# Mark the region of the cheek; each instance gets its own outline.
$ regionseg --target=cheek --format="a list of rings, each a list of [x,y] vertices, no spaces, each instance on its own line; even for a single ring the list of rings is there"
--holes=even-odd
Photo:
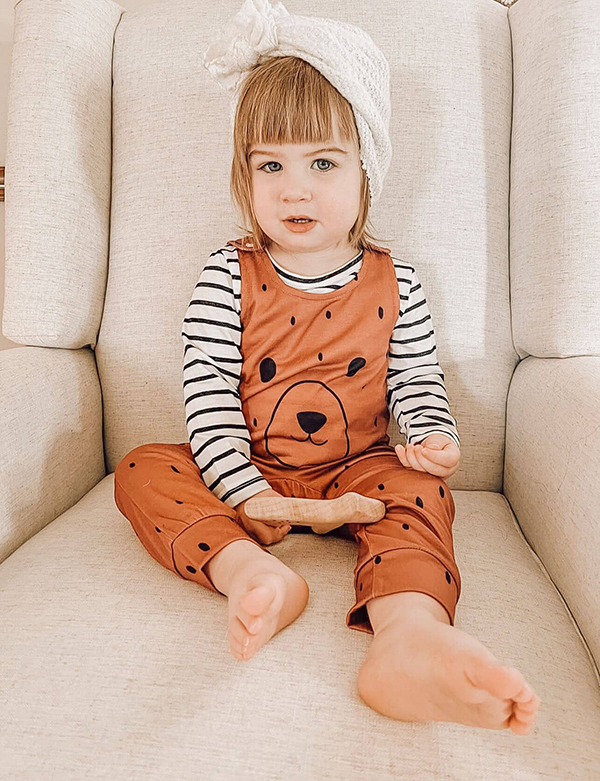
[[[354,222],[360,206],[360,192],[354,192],[350,186],[345,185],[328,199],[327,206],[327,212],[332,220],[345,224],[349,221]]]
[[[252,198],[254,209],[258,213],[262,210],[267,211],[266,207],[269,202],[269,198],[268,189],[262,183],[254,181],[252,187]]]
[[[339,199],[343,202],[346,207],[350,205],[354,206],[360,202],[361,184],[361,177],[360,172],[352,170],[339,177],[339,179],[336,183],[336,191],[339,195]]]

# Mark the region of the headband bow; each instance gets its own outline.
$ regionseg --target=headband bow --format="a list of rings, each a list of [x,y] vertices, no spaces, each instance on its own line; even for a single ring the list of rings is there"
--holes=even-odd
[[[329,19],[290,14],[280,1],[274,6],[267,0],[245,0],[240,10],[225,26],[220,35],[204,53],[204,66],[221,87],[232,94],[231,117],[233,122],[239,93],[245,78],[253,66],[269,56],[296,56],[310,63],[348,100],[352,107],[360,139],[360,155],[363,168],[367,173],[372,204],[378,199],[392,156],[392,149],[388,131],[391,110],[389,88],[389,66],[385,57],[367,33],[354,25]]]

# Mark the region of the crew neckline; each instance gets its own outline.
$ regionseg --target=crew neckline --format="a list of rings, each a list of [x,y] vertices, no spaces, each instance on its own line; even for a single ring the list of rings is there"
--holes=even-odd
[[[362,282],[371,267],[371,252],[360,250],[363,253],[361,266],[355,278],[336,290],[325,293],[317,293],[304,291],[287,285],[278,274],[273,264],[274,263],[267,249],[257,253],[261,258],[263,263],[266,267],[266,272],[271,278],[276,286],[285,293],[292,296],[314,301],[326,301],[335,300],[349,294]]]
[[[338,273],[346,266],[356,261],[364,251],[359,250],[357,254],[351,259],[342,263],[340,266],[321,274],[313,275],[303,275],[296,272],[293,272],[279,264],[274,258],[267,247],[266,251],[273,264],[284,273],[292,277],[296,277],[305,280],[317,281]]]

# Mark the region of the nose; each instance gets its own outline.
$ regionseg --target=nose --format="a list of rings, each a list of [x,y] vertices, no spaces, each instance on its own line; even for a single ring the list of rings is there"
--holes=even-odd
[[[320,429],[326,422],[327,418],[324,414],[312,411],[306,411],[297,413],[297,418],[300,425],[304,432],[310,434],[314,433]]]

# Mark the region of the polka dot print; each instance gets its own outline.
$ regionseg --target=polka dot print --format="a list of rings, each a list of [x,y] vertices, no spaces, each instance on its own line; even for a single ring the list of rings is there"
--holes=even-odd
[[[205,542],[201,542],[197,544],[199,549],[206,552],[210,550],[210,546]],[[197,570],[193,566],[187,565],[186,570],[193,574],[197,574]],[[170,467],[172,470],[178,474],[181,474],[180,470],[178,470],[175,466],[171,464]],[[162,533],[162,531],[159,527],[155,526],[155,531],[158,533]],[[136,466],[135,462],[131,462],[129,465],[130,468],[134,468]],[[178,504],[183,504],[183,500],[174,500]]]
[[[443,569],[443,576],[447,584],[451,586],[454,584],[453,576],[447,569]],[[421,509],[426,509],[424,499],[419,495],[414,495],[414,504]],[[198,549],[204,553],[210,552],[211,546],[206,542],[202,541],[197,544]],[[372,561],[376,567],[383,562],[384,553],[375,555]],[[198,571],[193,565],[186,565],[185,570],[193,575],[197,575]],[[445,491],[444,486],[440,484],[438,487],[438,492],[441,499],[445,499]],[[362,359],[355,359],[356,365],[350,365],[348,374],[352,374]],[[182,474],[180,470],[173,464],[168,464],[168,468],[178,475]],[[401,528],[406,531],[410,531],[412,525],[406,522],[402,522]],[[384,483],[379,483],[377,487],[379,491],[385,491],[386,487]],[[357,587],[361,593],[364,589],[364,582],[360,582]],[[178,505],[184,505],[184,501],[180,499],[172,499]],[[162,534],[162,529],[157,526],[154,526],[155,533]],[[341,486],[337,480],[333,485],[337,490]],[[129,462],[129,468],[135,468],[136,462]],[[344,470],[350,467],[352,464],[344,464]],[[319,360],[323,360],[322,354],[318,355]],[[268,371],[268,365],[264,371]],[[293,492],[290,496],[294,497]]]
[[[424,502],[420,496],[416,496],[415,500],[415,504],[421,508],[424,508]],[[452,584],[452,579],[450,573],[445,569],[445,578],[448,584]],[[440,496],[444,498],[445,494],[443,486],[441,484],[438,488]],[[382,559],[381,555],[377,555],[374,559],[374,564],[379,564]],[[402,528],[406,530],[410,529],[409,523],[403,523]],[[380,483],[378,486],[378,490],[385,490],[385,485]],[[363,591],[363,584],[362,581],[359,585],[359,591]],[[334,483],[335,487],[339,487],[337,483]]]

